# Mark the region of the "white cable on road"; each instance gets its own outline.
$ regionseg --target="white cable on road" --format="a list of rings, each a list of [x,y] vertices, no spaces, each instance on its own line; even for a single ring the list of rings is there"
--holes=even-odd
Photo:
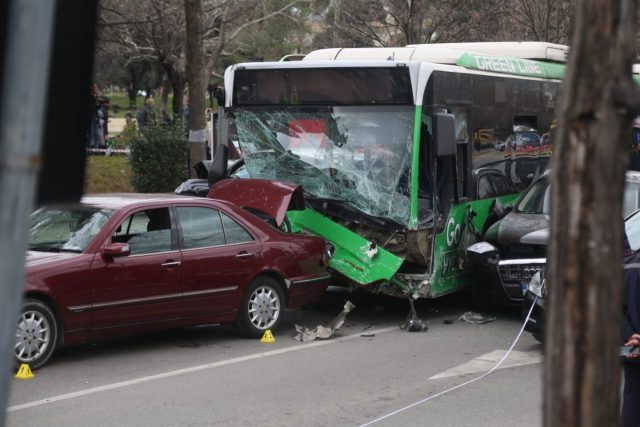
[[[419,401],[387,414],[361,425],[360,427],[366,427],[397,414],[411,408],[419,405],[440,396],[480,380],[484,378],[496,370],[508,357],[519,340],[530,317],[538,297],[536,297],[533,302],[522,326],[513,343],[503,356],[497,363],[497,364],[488,371],[478,377],[472,379],[463,383],[443,391],[427,397]]]

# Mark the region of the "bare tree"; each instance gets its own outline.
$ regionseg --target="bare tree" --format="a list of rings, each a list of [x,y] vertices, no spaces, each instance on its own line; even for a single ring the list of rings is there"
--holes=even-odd
[[[242,36],[252,29],[269,20],[283,16],[294,21],[298,20],[296,13],[298,6],[306,4],[310,0],[227,0],[223,1],[217,0],[204,0],[203,38],[206,60],[205,68],[208,74],[221,76],[224,67],[221,67],[220,59],[225,56],[233,56],[234,51],[244,49]]]
[[[578,0],[570,61],[564,84],[560,111],[557,150],[554,154],[550,264],[550,311],[547,318],[548,330],[545,355],[545,426],[613,426],[618,424],[620,365],[619,361],[622,272],[622,216],[621,205],[631,118],[637,109],[638,91],[631,78],[637,17],[635,0]]]
[[[187,67],[187,79],[189,83],[189,153],[190,165],[192,166],[205,159],[205,146],[207,139],[207,133],[206,120],[204,112],[204,95],[207,80],[204,71],[204,56],[202,38],[202,0],[184,0],[184,7],[186,19],[186,45]],[[195,171],[191,167],[190,176],[195,178]]]
[[[135,2],[120,0],[103,0],[99,21],[99,38],[101,47],[114,56],[124,58],[125,67],[140,63],[153,64],[158,64],[168,79],[174,94],[173,101],[173,107],[174,115],[180,116],[182,112],[182,94],[186,80],[186,68],[184,51],[185,39],[185,30],[184,5],[176,0],[139,0]]]
[[[315,44],[336,44],[337,39],[340,46],[354,47],[371,46],[403,46],[407,44],[418,44],[440,42],[491,40],[499,33],[496,23],[500,4],[495,0],[352,0],[348,1],[334,0],[327,4],[318,0],[313,6],[317,15],[334,21],[330,40],[326,35],[319,35]]]
[[[573,2],[565,0],[518,0],[516,1],[504,1],[500,15],[505,18],[501,23],[501,36],[515,40],[526,40],[545,41],[555,43],[567,44],[569,41],[573,16]]]

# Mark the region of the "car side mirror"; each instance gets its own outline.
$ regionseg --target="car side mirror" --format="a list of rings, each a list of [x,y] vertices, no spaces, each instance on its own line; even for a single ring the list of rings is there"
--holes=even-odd
[[[499,252],[498,248],[487,242],[481,241],[483,242],[478,242],[466,248],[466,253],[469,258],[473,261],[483,261],[487,260],[491,257],[495,261],[499,260]]]
[[[106,245],[103,249],[103,255],[111,257],[118,257],[129,256],[131,252],[130,251],[130,245],[126,243],[113,243]]]

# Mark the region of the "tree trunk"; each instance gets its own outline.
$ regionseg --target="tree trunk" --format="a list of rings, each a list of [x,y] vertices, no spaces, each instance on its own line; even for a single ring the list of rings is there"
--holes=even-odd
[[[185,0],[186,37],[187,79],[189,88],[189,175],[193,178],[197,177],[193,166],[206,158],[205,148],[207,137],[206,121],[204,111],[204,93],[206,85],[204,67],[204,58],[202,34],[202,0]]]
[[[185,87],[184,84],[181,80],[179,81],[172,82],[172,87],[173,97],[172,102],[173,116],[174,120],[182,120],[183,116],[183,107],[184,109],[183,100],[184,91]]]
[[[545,350],[544,426],[616,426],[619,422],[620,363],[619,359],[622,285],[622,198],[626,157],[630,141],[631,121],[634,106],[631,97],[637,90],[631,79],[631,66],[634,55],[636,0],[578,0],[573,42],[567,74],[564,80],[556,148],[553,164],[551,243],[548,281],[550,293]]]
[[[168,108],[168,99],[170,91],[168,87],[166,85],[162,85],[161,88],[161,110],[166,112],[167,110],[168,112],[167,106]]]

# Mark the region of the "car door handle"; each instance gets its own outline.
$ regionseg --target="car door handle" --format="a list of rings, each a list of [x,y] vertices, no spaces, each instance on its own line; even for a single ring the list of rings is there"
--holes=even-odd
[[[252,253],[247,252],[243,251],[235,255],[236,258],[250,258],[254,256],[254,254]]]
[[[168,261],[162,264],[161,263],[161,267],[169,268],[181,266],[181,262],[179,261]]]

